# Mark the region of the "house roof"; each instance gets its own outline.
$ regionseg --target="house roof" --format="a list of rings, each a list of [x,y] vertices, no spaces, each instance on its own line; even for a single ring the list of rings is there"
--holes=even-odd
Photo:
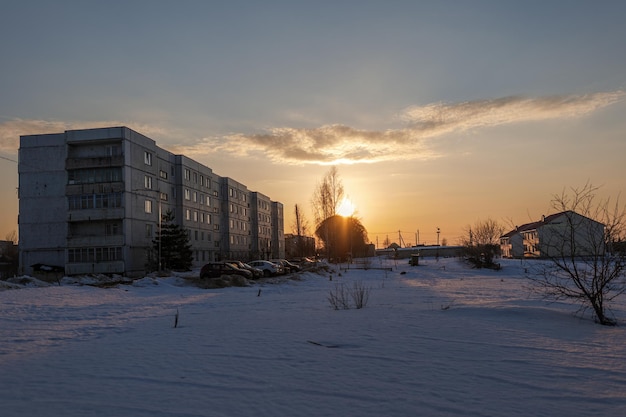
[[[557,213],[542,217],[542,220],[524,224],[520,226],[518,226],[514,229],[501,236],[503,238],[510,237],[518,233],[530,230],[535,230],[544,225],[552,222],[556,219],[564,215],[569,213],[573,213],[586,218],[588,217],[583,216],[571,210],[567,210]],[[596,221],[592,219],[588,219],[594,222]]]

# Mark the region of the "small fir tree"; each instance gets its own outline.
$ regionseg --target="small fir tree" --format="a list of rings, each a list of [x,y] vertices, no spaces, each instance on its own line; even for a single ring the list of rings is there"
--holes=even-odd
[[[174,222],[175,217],[172,211],[168,210],[162,217],[161,229],[153,241],[153,250],[158,254],[160,244],[161,264],[162,269],[179,270],[190,271],[193,260],[193,254],[189,236],[185,230],[179,225]]]

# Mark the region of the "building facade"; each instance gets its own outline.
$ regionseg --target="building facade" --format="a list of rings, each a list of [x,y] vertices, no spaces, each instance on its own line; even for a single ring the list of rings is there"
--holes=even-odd
[[[532,258],[571,257],[592,256],[602,252],[605,246],[604,237],[604,225],[601,223],[572,211],[564,211],[547,216],[543,216],[540,221],[525,224],[520,226],[500,237],[500,245],[502,256],[512,258]]]
[[[136,276],[143,274],[155,256],[153,241],[159,232],[164,214],[169,212],[174,215],[174,222],[187,230],[193,252],[194,266],[200,266],[209,261],[230,258],[246,260],[259,257],[255,244],[263,239],[277,243],[271,246],[266,258],[281,256],[280,247],[284,247],[282,204],[263,197],[270,209],[261,211],[269,220],[260,236],[253,224],[259,213],[246,186],[226,177],[220,177],[209,168],[183,155],[175,155],[157,146],[155,141],[126,127],[113,127],[70,131],[56,134],[30,135],[20,137],[19,162],[19,199],[20,273],[30,274],[34,265],[41,264],[62,267],[68,275],[97,273]]]

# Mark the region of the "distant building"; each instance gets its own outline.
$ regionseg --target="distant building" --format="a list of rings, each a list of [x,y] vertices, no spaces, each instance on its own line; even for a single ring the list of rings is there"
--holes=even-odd
[[[286,257],[290,259],[302,257],[315,257],[316,253],[315,246],[315,238],[308,236],[297,235],[291,234],[285,234],[285,249]]]
[[[393,247],[382,249],[376,249],[374,253],[378,256],[388,256],[388,257],[401,259],[410,258],[414,255],[418,255],[421,257],[461,257],[465,248],[466,247],[460,246],[420,245],[402,248],[396,245],[395,249]]]
[[[500,237],[500,246],[503,257],[514,258],[538,258],[560,256],[586,256],[597,254],[599,249],[603,249],[604,241],[604,225],[601,223],[572,211],[565,211],[547,216],[543,216],[541,220],[519,226]]]
[[[187,231],[192,246],[194,267],[225,257],[249,260],[262,254],[268,258],[284,257],[283,214],[281,204],[248,189],[245,185],[226,177],[220,177],[209,168],[183,155],[175,155],[157,146],[155,141],[126,127],[105,128],[67,131],[63,133],[21,136],[19,154],[19,244],[20,273],[30,274],[34,265],[48,265],[63,269],[67,275],[93,273],[142,275],[153,254],[153,242],[161,225],[160,216],[170,210],[174,213],[176,223]]]
[[[8,240],[0,240],[0,279],[5,279],[9,277],[13,276],[17,274],[18,259],[17,255],[18,251],[18,246],[12,241]]]
[[[17,246],[13,241],[7,240],[0,240],[0,256],[3,257],[12,257],[17,251]]]

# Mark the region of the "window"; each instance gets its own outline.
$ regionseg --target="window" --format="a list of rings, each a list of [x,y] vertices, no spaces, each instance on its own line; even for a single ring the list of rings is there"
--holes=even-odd
[[[200,175],[200,185],[203,186],[205,185],[204,176]]]
[[[146,151],[144,153],[144,160],[145,164],[151,166],[152,164],[152,155],[150,152]]]
[[[190,180],[191,176],[191,171],[188,169],[184,169],[184,179],[188,181]]]
[[[195,184],[196,183],[197,185],[198,181],[198,175],[195,171],[193,174],[193,179]]]
[[[230,222],[230,229],[234,229],[234,220],[231,219]]]
[[[168,178],[168,173],[166,171],[160,170],[159,175],[161,178],[166,179]]]
[[[168,201],[168,194],[166,193],[161,192],[160,195],[160,199],[163,201]]]
[[[119,145],[107,145],[105,148],[105,152],[106,156],[117,156],[121,155],[121,146]]]
[[[122,207],[122,193],[113,193],[111,194],[88,194],[68,196],[68,210],[76,210],[100,208],[113,208]]]
[[[195,211],[193,213],[194,222],[197,222],[198,220],[198,213],[199,212]]]
[[[104,168],[91,168],[71,170],[68,171],[68,185],[81,184],[90,184],[108,182],[115,182],[122,181],[122,169],[119,167],[108,167]]]
[[[200,194],[199,196],[199,198],[200,196],[199,201],[201,205],[205,205],[204,204],[205,197],[204,194]]]
[[[144,179],[145,188],[148,189],[152,189],[152,178],[153,177],[146,175]]]
[[[119,235],[119,223],[106,223],[105,226],[105,236],[112,236]]]
[[[206,218],[206,222],[207,224],[211,224],[211,214],[207,214]]]
[[[145,227],[145,237],[148,238],[152,238],[153,236],[153,225],[151,224],[146,224]]]
[[[104,262],[120,260],[123,260],[121,247],[94,247],[90,248],[76,248],[68,249],[68,263],[83,263]]]
[[[184,193],[185,200],[190,200],[190,190],[185,188]]]
[[[197,193],[195,190],[193,193],[193,202],[197,202]]]
[[[189,209],[186,209],[186,220],[190,220],[191,218],[191,213]]]
[[[152,213],[152,201],[150,200],[145,200],[145,213]]]

